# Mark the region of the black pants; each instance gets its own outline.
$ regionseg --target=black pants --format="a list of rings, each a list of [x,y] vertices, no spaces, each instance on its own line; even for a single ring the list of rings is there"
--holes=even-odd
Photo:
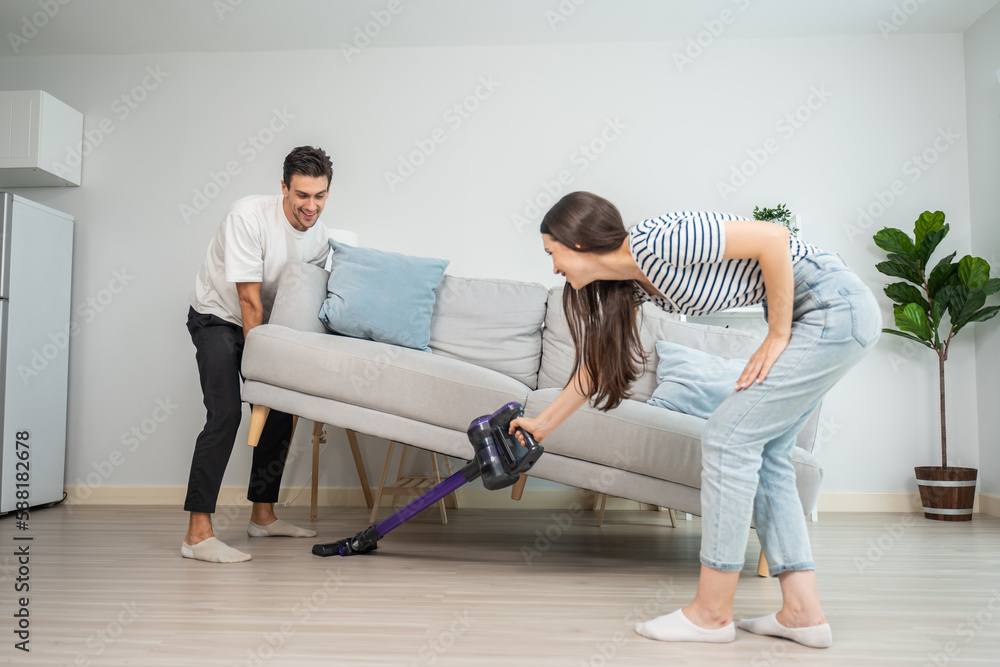
[[[206,423],[195,444],[184,511],[214,513],[225,470],[233,449],[242,414],[241,389],[241,364],[244,342],[243,329],[214,315],[203,315],[191,308],[188,314],[187,326],[196,349],[196,356],[207,415]],[[276,503],[292,430],[292,415],[271,409],[258,445],[254,450],[247,498],[252,502]]]

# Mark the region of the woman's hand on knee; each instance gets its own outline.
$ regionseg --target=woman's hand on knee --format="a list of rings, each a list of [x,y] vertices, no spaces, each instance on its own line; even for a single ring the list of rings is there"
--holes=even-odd
[[[736,383],[735,389],[740,390],[750,386],[751,384],[763,382],[773,365],[788,345],[790,336],[773,334],[769,333],[761,345],[750,358],[742,373]]]

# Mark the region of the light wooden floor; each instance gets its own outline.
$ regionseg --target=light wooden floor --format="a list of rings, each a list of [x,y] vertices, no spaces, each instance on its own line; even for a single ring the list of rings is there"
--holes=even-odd
[[[133,665],[175,667],[179,665],[564,665],[568,667],[618,665],[988,665],[1000,665],[1000,519],[979,515],[970,523],[941,523],[899,514],[825,514],[810,529],[818,563],[822,598],[836,638],[832,649],[818,650],[737,631],[737,642],[725,645],[663,644],[633,634],[633,622],[673,610],[693,597],[698,570],[699,520],[670,528],[665,512],[609,512],[603,528],[596,528],[592,512],[556,518],[551,510],[453,510],[443,527],[434,508],[388,535],[375,555],[325,559],[310,555],[312,543],[347,537],[367,526],[367,509],[321,508],[318,539],[250,538],[244,533],[248,510],[219,534],[228,543],[254,554],[250,563],[222,566],[181,559],[179,552],[187,517],[179,508],[151,507],[61,506],[32,512],[30,554],[31,654],[13,650],[16,576],[14,517],[0,517],[0,663],[20,665]],[[779,604],[778,582],[755,577],[757,542],[752,536],[737,598],[736,617],[770,614]],[[278,514],[301,525],[308,524],[306,508],[292,508]]]

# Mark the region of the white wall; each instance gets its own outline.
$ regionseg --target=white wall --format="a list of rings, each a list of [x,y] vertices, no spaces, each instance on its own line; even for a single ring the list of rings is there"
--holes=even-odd
[[[966,82],[969,144],[971,233],[973,253],[990,261],[993,277],[1000,277],[1000,227],[998,217],[1000,206],[1000,81],[1000,5],[985,15],[965,33]],[[975,342],[977,353],[977,392],[979,404],[980,492],[1000,495],[1000,419],[996,406],[1000,403],[1000,317],[975,326]],[[989,302],[996,303],[996,296]]]
[[[332,196],[323,218],[329,226],[354,229],[368,246],[451,259],[450,274],[556,282],[536,232],[539,216],[528,203],[546,209],[546,189],[564,170],[570,189],[591,189],[617,202],[628,222],[682,208],[720,209],[749,214],[755,205],[785,204],[803,215],[805,239],[842,254],[875,290],[887,282],[873,269],[880,256],[870,236],[884,224],[908,228],[923,209],[944,210],[954,226],[950,242],[968,250],[970,238],[962,35],[718,41],[682,69],[675,62],[685,43],[366,50],[348,63],[338,50],[312,52],[7,58],[0,62],[2,89],[42,88],[85,113],[85,127],[96,144],[84,160],[83,187],[72,189],[22,189],[20,193],[77,216],[74,311],[79,330],[72,342],[68,485],[85,482],[119,450],[105,485],[185,485],[193,442],[204,417],[191,344],[184,325],[189,290],[208,243],[231,201],[246,194],[277,192],[282,159],[291,147],[307,143],[324,146],[336,162]],[[912,491],[912,466],[936,461],[936,369],[932,355],[889,337],[828,396],[821,457],[828,468],[825,491]],[[976,375],[972,339],[955,346],[950,368],[952,459],[955,464],[978,464],[975,387],[957,379]],[[439,127],[446,138],[414,173],[392,192],[384,175]],[[331,443],[321,485],[357,484],[342,435]],[[239,443],[224,483],[245,485],[249,455]],[[483,99],[459,126],[446,112],[478,90]],[[260,152],[245,150],[248,136],[268,135],[271,121],[280,129]],[[195,189],[212,197],[203,210],[186,222],[180,207],[196,204]],[[285,482],[302,483],[308,473],[304,455],[293,463]],[[219,189],[211,179],[231,162],[241,172]],[[741,169],[752,175],[726,195],[718,187]],[[134,110],[119,98],[146,82]],[[133,442],[127,432],[144,424],[153,433]],[[602,152],[591,163],[579,150],[589,143]],[[369,471],[378,471],[382,454],[368,449]],[[172,413],[159,424],[158,401],[170,401]],[[916,169],[911,156],[924,154],[934,163]],[[859,209],[871,209],[877,219],[859,221]],[[513,220],[527,210],[527,226]],[[274,108],[291,118],[277,121]]]

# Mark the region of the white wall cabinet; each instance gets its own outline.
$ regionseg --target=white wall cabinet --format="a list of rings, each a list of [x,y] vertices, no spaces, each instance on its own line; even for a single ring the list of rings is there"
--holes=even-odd
[[[81,150],[83,135],[83,114],[40,89],[25,91],[0,91],[0,187],[79,186],[81,181]]]

